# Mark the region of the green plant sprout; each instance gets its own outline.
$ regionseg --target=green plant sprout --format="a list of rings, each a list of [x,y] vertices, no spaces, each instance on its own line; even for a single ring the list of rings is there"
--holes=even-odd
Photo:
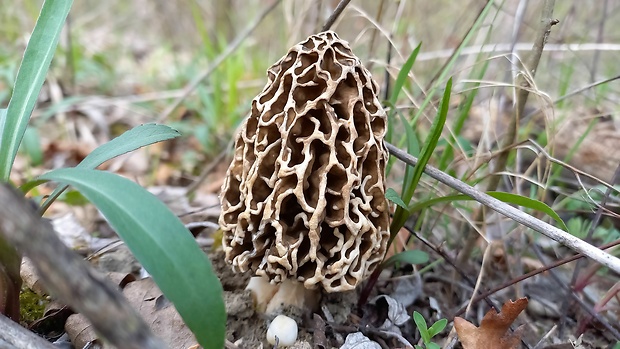
[[[415,349],[440,349],[441,347],[437,344],[431,341],[433,337],[442,332],[448,323],[447,319],[441,319],[437,321],[429,328],[423,316],[418,312],[414,311],[413,315],[413,319],[419,331],[424,345],[415,345]]]

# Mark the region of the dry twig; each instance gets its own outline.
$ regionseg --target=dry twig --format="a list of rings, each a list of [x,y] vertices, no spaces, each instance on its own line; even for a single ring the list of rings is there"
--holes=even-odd
[[[88,318],[98,332],[112,344],[120,348],[134,349],[147,348],[167,348],[164,344],[152,334],[149,328],[139,315],[113,285],[98,275],[74,252],[67,248],[55,233],[50,223],[43,221],[34,208],[24,198],[21,194],[7,184],[1,184],[0,189],[0,222],[0,235],[31,259],[43,283],[51,294]]]
[[[334,11],[328,19],[322,29],[322,31],[326,31],[330,29],[335,22],[342,13],[351,0],[341,0]]]
[[[499,213],[556,241],[575,251],[579,252],[603,265],[608,267],[616,272],[620,273],[620,259],[602,251],[596,247],[589,244],[573,236],[566,232],[536,218],[484,193],[453,177],[433,167],[427,165],[424,170],[424,173],[444,184],[462,193],[471,197],[477,201]],[[417,164],[418,160],[414,157],[403,151],[388,142],[387,146],[391,154],[407,164],[413,166]]]
[[[533,45],[531,53],[524,67],[525,71],[517,76],[516,82],[516,86],[519,87],[516,92],[516,101],[515,114],[511,119],[510,123],[500,145],[500,149],[509,149],[510,145],[516,143],[519,122],[522,118],[526,103],[531,89],[531,85],[539,63],[552,26],[558,23],[557,20],[552,20],[553,11],[555,0],[544,0],[543,9],[541,15],[541,26],[538,32],[538,35]],[[464,262],[469,256],[472,250],[477,237],[471,234],[469,229],[465,235],[465,245],[459,257],[459,262]],[[497,173],[505,170],[509,155],[509,151],[504,151],[498,154],[492,167],[491,173]],[[501,176],[491,176],[486,187],[486,191],[495,191],[498,187]],[[474,222],[478,222],[482,220],[484,215],[484,210],[478,210],[475,214]]]
[[[282,0],[276,0],[267,8],[249,25],[247,29],[237,36],[229,46],[227,46],[226,50],[216,58],[208,69],[196,78],[189,84],[185,88],[182,95],[177,98],[166,110],[159,115],[157,122],[161,123],[199,86],[202,81],[210,76],[215,70],[220,65],[225,61],[256,28],[262,21]]]

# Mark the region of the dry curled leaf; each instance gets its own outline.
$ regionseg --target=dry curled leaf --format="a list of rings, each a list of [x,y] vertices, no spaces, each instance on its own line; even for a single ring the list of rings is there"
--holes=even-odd
[[[513,302],[508,300],[503,306],[500,314],[493,309],[489,310],[482,320],[479,328],[462,318],[457,317],[453,320],[456,331],[464,349],[514,349],[519,348],[520,339],[523,331],[523,325],[512,333],[507,333],[510,326],[521,312],[525,309],[528,303],[527,298],[521,298]]]
[[[378,349],[382,347],[378,343],[371,340],[360,332],[350,333],[352,334],[347,335],[345,342],[339,349]]]

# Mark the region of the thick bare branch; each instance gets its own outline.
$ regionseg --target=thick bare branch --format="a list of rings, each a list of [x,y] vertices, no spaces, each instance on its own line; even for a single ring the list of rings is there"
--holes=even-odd
[[[121,294],[112,284],[95,273],[86,262],[62,243],[53,230],[52,226],[38,215],[34,207],[27,202],[21,194],[7,184],[1,184],[0,192],[0,237],[4,237],[7,241],[31,259],[46,289],[54,296],[88,318],[99,333],[114,345],[120,348],[166,348],[164,344],[152,334],[149,328]]]

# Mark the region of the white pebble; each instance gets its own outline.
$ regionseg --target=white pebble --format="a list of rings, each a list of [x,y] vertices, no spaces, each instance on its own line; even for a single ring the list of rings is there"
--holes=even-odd
[[[276,343],[276,336],[278,339],[278,347],[283,347],[292,346],[296,342],[298,333],[298,329],[297,324],[295,320],[287,316],[283,315],[278,315],[271,323],[268,328],[267,333],[267,339],[270,344],[275,345]]]

